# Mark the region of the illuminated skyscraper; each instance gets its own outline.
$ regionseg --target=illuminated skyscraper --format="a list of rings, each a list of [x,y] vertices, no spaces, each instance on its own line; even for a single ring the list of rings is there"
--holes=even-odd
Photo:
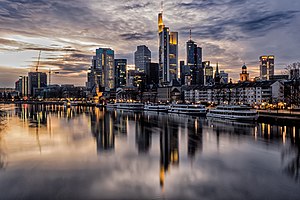
[[[151,52],[148,47],[144,45],[139,45],[141,46],[137,46],[137,50],[134,55],[135,59],[135,63],[136,69],[138,72],[145,72],[146,74],[146,70],[150,68],[149,67],[151,62]]]
[[[187,56],[187,64],[191,70],[191,84],[194,85],[203,85],[204,83],[204,75],[202,65],[202,49],[201,47],[197,47],[197,45],[191,38],[191,32],[190,34],[190,38],[186,44]]]
[[[176,32],[170,32],[169,28],[164,26],[162,17],[162,13],[161,11],[158,15],[158,21],[159,43],[159,58],[160,76],[160,80],[162,84],[166,84],[171,82],[171,80],[176,79],[178,75],[178,33]]]
[[[28,75],[28,94],[31,96],[36,96],[36,94],[35,90],[37,90],[47,86],[47,74],[43,72],[29,72]]]
[[[213,84],[213,68],[214,67],[210,66],[210,61],[206,61],[202,63],[203,66],[202,67],[204,68],[205,72],[205,83],[203,84],[208,85]]]
[[[115,64],[115,86],[116,88],[121,87],[125,87],[126,85],[126,73],[127,59],[116,59],[114,60]]]
[[[93,94],[97,93],[102,89],[100,88],[105,88],[105,90],[109,90],[114,88],[115,86],[115,77],[114,56],[114,52],[112,49],[106,48],[98,48],[100,49],[96,49],[96,56],[93,57],[93,61],[91,69],[89,73],[88,74],[88,79],[89,83],[86,85],[88,85],[90,90]]]
[[[263,80],[269,80],[272,75],[273,77],[274,73],[274,63],[275,57],[272,55],[268,55],[270,56],[261,56],[260,59],[260,79]]]

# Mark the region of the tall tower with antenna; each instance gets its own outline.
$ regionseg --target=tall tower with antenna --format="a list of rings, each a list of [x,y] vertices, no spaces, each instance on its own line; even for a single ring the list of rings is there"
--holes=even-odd
[[[178,75],[178,32],[170,32],[169,27],[166,27],[163,22],[163,2],[161,2],[161,9],[158,15],[158,23],[159,45],[159,61],[160,81],[162,85],[166,85],[170,83],[172,80],[177,79]]]

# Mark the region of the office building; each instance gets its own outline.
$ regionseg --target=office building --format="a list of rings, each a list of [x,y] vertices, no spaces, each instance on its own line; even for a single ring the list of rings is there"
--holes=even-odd
[[[210,61],[204,61],[206,62],[202,62],[202,67],[204,70],[204,83],[205,85],[209,85],[213,84],[214,81],[213,76],[213,68],[214,67],[210,66]]]
[[[165,85],[171,82],[171,80],[176,79],[178,76],[178,33],[176,32],[170,32],[169,28],[164,26],[163,22],[162,13],[161,11],[158,15],[158,21],[159,43],[159,56],[160,78],[160,82],[164,85]]]
[[[221,80],[220,83],[227,84],[228,84],[228,73],[227,73],[223,70],[221,70],[220,73]]]
[[[191,84],[194,85],[203,85],[204,83],[204,76],[202,65],[202,48],[197,46],[197,45],[191,38],[191,32],[190,34],[190,38],[186,44],[187,56],[187,64],[191,70]]]
[[[43,72],[29,72],[28,75],[28,95],[31,96],[37,96],[38,94],[37,90],[38,91],[43,88],[47,86],[47,74]],[[26,88],[26,86],[23,87]],[[26,81],[25,79],[24,81]]]
[[[143,72],[147,73],[146,72],[147,67],[149,70],[149,66],[151,62],[151,52],[148,47],[144,45],[139,45],[141,46],[137,46],[137,49],[134,55],[135,65],[137,71],[139,72]]]
[[[149,72],[150,73],[146,74],[147,80],[147,85],[155,84],[155,85],[159,84],[159,64],[157,63],[150,63],[150,67]]]
[[[125,87],[126,85],[126,73],[127,59],[116,59],[114,60],[115,64],[115,86],[116,88],[121,87]]]
[[[94,95],[99,95],[99,91],[105,90],[107,91],[115,88],[115,69],[114,56],[114,52],[112,49],[106,48],[98,48],[100,49],[96,49],[96,54],[97,55],[93,56],[92,65],[88,73],[88,81],[87,86],[89,91]]]
[[[275,57],[273,55],[265,56],[265,55],[260,57],[260,79],[263,80],[270,80],[270,77],[274,75],[274,63]]]

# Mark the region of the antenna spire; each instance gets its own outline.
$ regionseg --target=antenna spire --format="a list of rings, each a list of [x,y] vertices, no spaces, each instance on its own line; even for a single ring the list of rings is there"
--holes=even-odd
[[[163,1],[161,1],[161,14],[163,11]]]
[[[191,30],[190,28],[190,41],[192,37],[191,34],[192,36]]]

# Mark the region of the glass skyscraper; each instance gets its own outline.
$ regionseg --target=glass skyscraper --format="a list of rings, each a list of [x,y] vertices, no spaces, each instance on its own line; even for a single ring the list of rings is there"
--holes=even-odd
[[[164,26],[162,17],[162,13],[161,11],[158,15],[158,21],[159,43],[159,59],[160,77],[160,81],[162,84],[166,84],[170,83],[173,79],[177,79],[178,69],[178,33],[176,32],[170,32],[169,28]]]
[[[121,87],[125,87],[126,85],[126,73],[127,59],[116,59],[114,60],[115,64],[115,86],[116,88]]]
[[[144,45],[139,45],[141,46],[137,46],[137,49],[134,55],[135,63],[136,70],[139,72],[143,72],[147,73],[146,70],[150,68],[149,67],[151,62],[151,52],[148,47]]]
[[[270,76],[271,78],[274,74],[274,63],[275,57],[272,55],[268,55],[270,56],[261,56],[260,59],[260,79],[263,80],[270,80]]]
[[[202,48],[197,46],[197,45],[190,37],[190,40],[186,43],[187,55],[187,65],[190,67],[191,71],[191,84],[194,85],[203,85],[204,83],[204,74],[202,66]]]

